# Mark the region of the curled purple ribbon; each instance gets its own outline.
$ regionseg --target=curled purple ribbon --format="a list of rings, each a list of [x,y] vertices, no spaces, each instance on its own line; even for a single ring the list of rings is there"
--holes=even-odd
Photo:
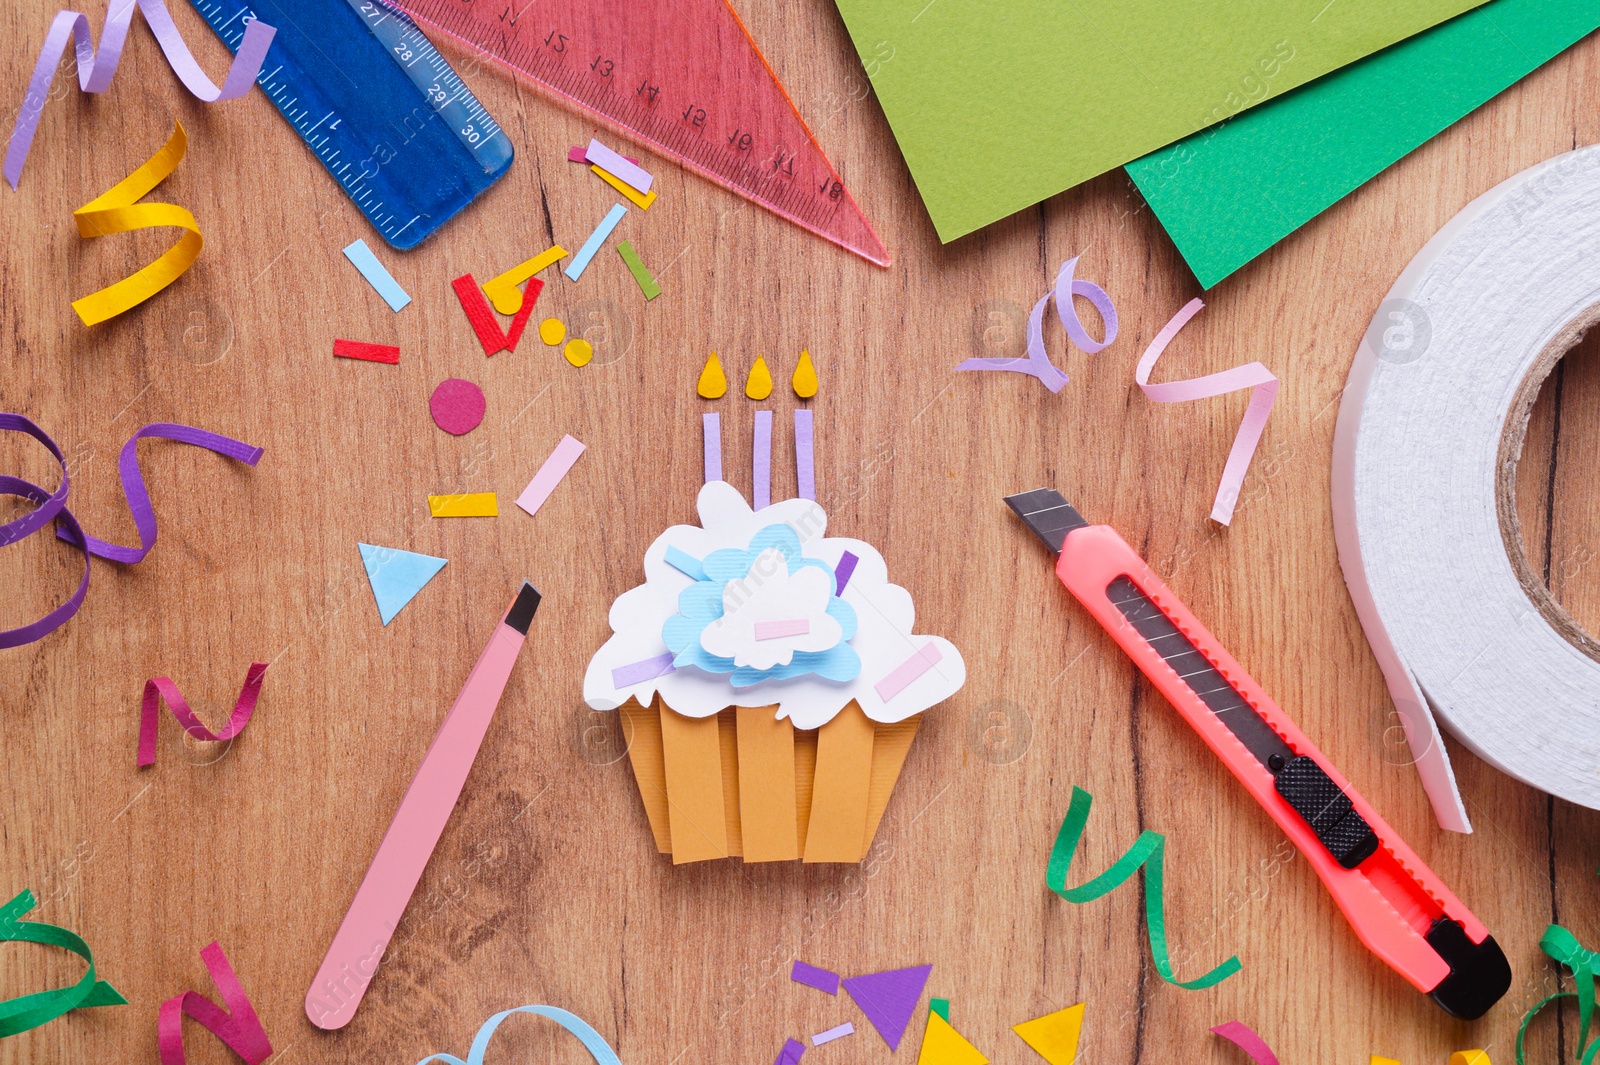
[[[22,478],[0,474],[0,495],[13,495],[37,504],[34,510],[0,526],[0,546],[11,545],[57,521],[57,536],[83,552],[85,569],[77,590],[66,601],[32,624],[0,632],[0,649],[20,646],[41,639],[73,617],[82,605],[89,583],[89,555],[132,564],[143,559],[156,541],[156,522],[151,502],[137,465],[136,443],[146,437],[156,437],[202,447],[254,466],[264,450],[227,437],[186,426],[156,422],[136,432],[123,449],[118,465],[124,492],[142,544],[139,548],[125,548],[86,535],[66,505],[70,480],[64,455],[52,439],[31,420],[19,414],[0,413],[0,431],[23,432],[38,441],[54,456],[61,469],[60,486],[52,493]]]
[[[73,42],[80,88],[83,92],[102,93],[108,89],[120,59],[135,9],[142,11],[172,69],[191,94],[206,103],[238,98],[248,92],[257,77],[276,28],[252,19],[247,23],[241,44],[222,87],[218,88],[197,64],[161,0],[109,0],[98,51],[94,48],[88,19],[81,12],[58,11],[47,34],[14,125],[4,164],[4,176],[13,188],[17,187],[52,81],[70,38]]]
[[[1050,361],[1043,342],[1043,318],[1046,305],[1054,295],[1057,314],[1072,343],[1090,355],[1097,353],[1114,342],[1118,329],[1118,320],[1113,301],[1104,289],[1090,282],[1075,279],[1074,274],[1078,260],[1076,256],[1063,263],[1052,292],[1047,292],[1035,305],[1029,317],[1027,337],[1027,357],[1023,359],[977,358],[967,360],[955,367],[956,371],[1012,371],[1034,376],[1052,392],[1059,392],[1069,380],[1068,376]],[[1079,318],[1073,302],[1073,296],[1083,296],[1098,310],[1104,322],[1105,338],[1098,342],[1091,337]]]

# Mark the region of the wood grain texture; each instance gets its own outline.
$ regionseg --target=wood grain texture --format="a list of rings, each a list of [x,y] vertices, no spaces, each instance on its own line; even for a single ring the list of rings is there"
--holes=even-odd
[[[1448,741],[1478,833],[1458,838],[1435,828],[1341,579],[1331,529],[1327,467],[1338,397],[1358,338],[1397,273],[1436,229],[1471,198],[1532,163],[1600,138],[1600,41],[1586,41],[1410,157],[1216,290],[1162,364],[1172,378],[1263,360],[1284,384],[1231,529],[1205,517],[1246,397],[1156,406],[1131,381],[1138,353],[1197,286],[1123,175],[1109,174],[945,248],[939,245],[831,4],[738,0],[769,59],[897,260],[882,271],[652,157],[661,200],[624,227],[665,292],[647,305],[614,249],[602,252],[579,285],[552,276],[538,306],[595,344],[594,362],[577,370],[530,334],[517,353],[485,360],[448,286],[462,272],[489,277],[556,242],[575,247],[616,197],[566,153],[592,126],[487,68],[471,83],[517,144],[518,163],[482,201],[415,253],[389,253],[262,95],[204,108],[182,93],[145,28],[135,28],[114,87],[90,100],[59,78],[19,193],[0,188],[0,405],[46,426],[71,458],[74,511],[97,536],[133,538],[113,472],[122,440],[149,420],[189,422],[265,446],[258,469],[158,441],[140,452],[162,527],[159,547],[132,569],[99,562],[81,615],[46,641],[0,654],[0,891],[36,890],[40,917],[80,931],[130,1006],[79,1013],[0,1044],[0,1062],[154,1061],[157,1002],[191,987],[213,994],[197,952],[221,941],[284,1061],[415,1061],[439,1049],[461,1054],[486,1016],[519,1003],[557,1003],[595,1023],[631,1065],[770,1061],[784,1041],[853,1019],[864,1032],[834,1049],[865,1065],[895,1060],[849,1004],[788,982],[792,958],[851,973],[929,962],[958,1029],[998,1064],[1034,1060],[1009,1025],[1085,1000],[1084,1065],[1240,1061],[1206,1029],[1243,1019],[1292,1063],[1438,1062],[1468,1046],[1507,1062],[1521,1012],[1559,982],[1535,944],[1551,919],[1600,947],[1600,815],[1531,792]],[[703,410],[721,411],[728,479],[748,490],[753,404],[737,393],[708,404],[693,389],[710,348],[740,383],[759,352],[785,382],[803,346],[817,362],[817,489],[835,532],[873,542],[917,601],[919,624],[963,649],[970,682],[924,721],[867,861],[859,868],[718,862],[678,868],[656,850],[614,720],[583,707],[580,682],[614,597],[640,580],[643,548],[668,524],[692,520]],[[1059,584],[1000,496],[1053,483],[1091,517],[1115,525],[1485,922],[1513,960],[1514,990],[1478,1025],[1452,1022],[1364,951],[1301,860]],[[329,1036],[301,1013],[306,986],[421,756],[515,583],[528,576],[546,597],[481,756],[389,956],[351,1026]],[[1524,519],[1558,599],[1600,632],[1600,492],[1592,473],[1600,382],[1592,347],[1552,379],[1524,459]],[[80,241],[69,213],[115,183],[165,140],[175,117],[191,132],[190,154],[159,195],[195,212],[207,247],[187,277],[133,314],[86,332],[68,301],[124,276],[165,248],[165,233]],[[1044,889],[1044,858],[1075,783],[1097,796],[1080,868],[1103,868],[1146,827],[1168,833],[1168,921],[1180,977],[1238,953],[1244,973],[1205,993],[1167,987],[1150,969],[1137,890],[1074,908]],[[1026,310],[1075,253],[1117,301],[1123,332],[1104,353],[1057,355],[1073,381],[1057,396],[1018,375],[951,375],[962,357],[1020,353]],[[135,769],[138,696],[146,677],[170,675],[208,721],[221,717],[248,662],[271,661],[255,720],[226,752],[188,742],[165,720],[157,765]],[[490,490],[512,499],[565,432],[589,450],[540,513],[469,522],[429,519],[427,494]],[[41,535],[0,552],[0,624],[22,624],[67,594],[77,579],[70,553]],[[445,556],[451,562],[387,629],[379,625],[355,547],[358,540]],[[24,0],[0,8],[0,88],[14,107],[55,5]],[[433,428],[426,397],[445,376],[473,379],[489,396],[485,424],[460,439]],[[56,986],[78,971],[59,951],[0,947],[0,997]],[[393,315],[339,253],[365,236],[417,302]],[[581,1060],[546,1024],[508,1023],[490,1060]],[[1529,1061],[1572,1055],[1572,1009],[1536,1025]],[[398,367],[332,359],[335,336],[400,345]],[[0,470],[49,479],[42,450],[0,438]],[[226,59],[191,9],[172,11],[210,71]],[[791,436],[775,433],[774,497],[794,492]],[[232,1061],[218,1042],[190,1026],[191,1062]],[[782,386],[768,404],[785,427],[794,396]]]

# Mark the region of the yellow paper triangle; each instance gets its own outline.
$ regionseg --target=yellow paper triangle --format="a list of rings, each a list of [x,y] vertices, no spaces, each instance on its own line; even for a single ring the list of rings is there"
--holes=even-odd
[[[803,399],[808,399],[814,397],[818,391],[819,383],[815,367],[807,350],[803,349],[799,362],[792,378],[792,386],[797,396]]]
[[[745,390],[747,396],[754,400],[763,400],[769,397],[773,389],[773,379],[763,357],[759,356],[750,371]]]
[[[930,1011],[926,1030],[919,1054],[917,1065],[988,1065],[988,1059],[937,1014]]]
[[[727,380],[717,353],[712,351],[698,380],[697,391],[702,398],[711,399],[721,398],[727,392]]]
[[[1071,1065],[1076,1056],[1085,1005],[1081,1003],[1048,1015],[1013,1026],[1013,1031],[1051,1065]]]

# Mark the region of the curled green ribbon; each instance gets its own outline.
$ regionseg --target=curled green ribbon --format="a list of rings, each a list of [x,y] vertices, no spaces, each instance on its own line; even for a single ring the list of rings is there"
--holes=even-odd
[[[1069,809],[1058,833],[1047,867],[1047,885],[1068,902],[1080,904],[1100,898],[1123,884],[1142,866],[1145,870],[1146,896],[1146,918],[1153,961],[1161,979],[1186,989],[1199,990],[1216,985],[1239,971],[1242,965],[1235,955],[1200,977],[1189,981],[1178,981],[1174,975],[1169,954],[1164,909],[1164,835],[1147,829],[1113,866],[1084,884],[1073,888],[1066,887],[1068,871],[1086,825],[1092,802],[1092,795],[1075,786]]]
[[[1551,994],[1536,1004],[1524,1017],[1517,1035],[1516,1058],[1518,1065],[1524,1065],[1524,1038],[1531,1021],[1546,1005],[1559,999],[1576,998],[1578,1002],[1580,1029],[1577,1051],[1574,1056],[1584,1065],[1592,1065],[1600,1056],[1600,1037],[1589,1045],[1589,1033],[1594,1014],[1596,997],[1596,981],[1600,976],[1600,954],[1583,947],[1572,933],[1561,926],[1551,924],[1540,939],[1540,947],[1547,955],[1571,971],[1576,985],[1576,991]]]
[[[74,1009],[98,1006],[127,1004],[127,1000],[108,983],[97,979],[92,953],[84,940],[73,932],[50,924],[22,921],[21,917],[34,908],[35,898],[30,890],[25,889],[0,909],[0,942],[31,942],[60,947],[79,955],[89,964],[85,974],[75,985],[18,997],[0,1002],[0,1038],[16,1035],[42,1025]]]

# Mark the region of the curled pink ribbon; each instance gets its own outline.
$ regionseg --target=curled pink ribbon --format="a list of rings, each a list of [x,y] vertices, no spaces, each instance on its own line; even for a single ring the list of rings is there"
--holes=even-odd
[[[226,742],[239,735],[252,716],[268,664],[257,661],[250,666],[234,710],[225,726],[214,734],[194,713],[174,683],[167,677],[152,678],[147,681],[143,692],[138,760],[138,766],[147,766],[155,762],[161,699],[165,699],[178,722],[191,737],[204,742]]]
[[[226,1011],[207,998],[192,990],[164,1001],[160,1007],[158,1017],[159,1054],[162,1065],[186,1065],[182,1031],[182,1016],[186,1013],[214,1034],[230,1049],[250,1065],[259,1065],[272,1055],[272,1047],[248,996],[228,962],[220,945],[214,941],[201,951],[201,956],[228,1007]]]
[[[1279,1060],[1267,1044],[1249,1027],[1238,1021],[1230,1021],[1210,1029],[1213,1033],[1235,1043],[1248,1054],[1257,1065],[1279,1065]]]
[[[222,87],[218,88],[195,61],[161,0],[109,0],[98,52],[93,45],[88,17],[78,12],[61,10],[55,17],[45,39],[11,135],[4,166],[4,177],[16,189],[56,70],[69,40],[73,39],[80,90],[100,94],[108,90],[123,49],[135,9],[141,10],[174,72],[192,95],[206,103],[238,98],[248,92],[257,77],[276,28],[254,20],[249,21],[237,53]]]
[[[1155,337],[1137,365],[1136,382],[1149,400],[1166,403],[1208,398],[1251,387],[1253,393],[1230,450],[1210,516],[1222,526],[1230,523],[1242,483],[1273,406],[1279,385],[1278,379],[1261,362],[1254,362],[1222,372],[1184,381],[1150,384],[1149,377],[1155,364],[1175,336],[1205,305],[1201,299],[1195,298],[1182,308]]]
[[[1074,279],[1076,256],[1063,264],[1052,292],[1047,292],[1035,305],[1029,317],[1027,337],[1027,357],[1023,359],[977,358],[967,360],[957,366],[956,371],[1012,371],[1034,376],[1052,392],[1059,392],[1069,380],[1068,376],[1050,361],[1043,342],[1043,318],[1046,305],[1053,296],[1056,302],[1057,315],[1073,344],[1089,354],[1097,353],[1114,342],[1118,329],[1118,320],[1114,304],[1106,291],[1093,283]],[[1079,319],[1073,301],[1074,296],[1083,296],[1098,310],[1104,322],[1105,338],[1097,342],[1091,337]]]

